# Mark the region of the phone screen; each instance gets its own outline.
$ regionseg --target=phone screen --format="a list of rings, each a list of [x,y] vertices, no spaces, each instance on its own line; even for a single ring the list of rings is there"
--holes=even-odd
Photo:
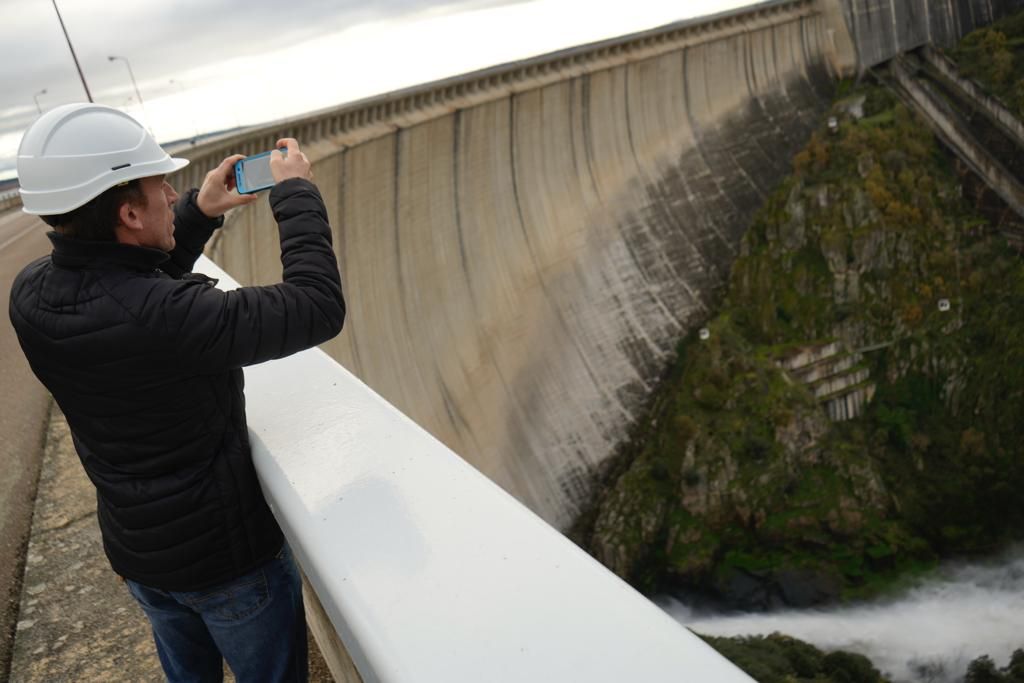
[[[239,190],[249,192],[273,186],[275,182],[270,169],[270,153],[266,153],[244,159],[240,163],[241,167],[240,184]]]

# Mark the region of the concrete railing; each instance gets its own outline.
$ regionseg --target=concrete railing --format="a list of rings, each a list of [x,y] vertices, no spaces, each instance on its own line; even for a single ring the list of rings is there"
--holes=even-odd
[[[254,461],[267,498],[302,567],[313,593],[306,596],[311,627],[338,681],[608,681],[751,681],[747,676],[398,411],[320,350],[315,349],[246,369],[247,411]],[[239,286],[205,256],[196,269],[219,279],[222,290]]]

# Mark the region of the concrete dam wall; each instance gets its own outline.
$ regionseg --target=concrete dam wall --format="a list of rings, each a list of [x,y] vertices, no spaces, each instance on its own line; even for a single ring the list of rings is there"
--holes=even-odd
[[[857,47],[859,67],[862,71],[889,60],[902,53],[929,44],[944,47],[952,46],[961,38],[976,29],[992,23],[1001,17],[1024,8],[1024,0],[841,0],[848,29]]]
[[[303,141],[330,213],[350,313],[343,333],[324,349],[380,394],[552,524],[564,529],[587,502],[595,473],[625,436],[680,338],[709,315],[716,291],[724,282],[750,219],[789,168],[792,155],[805,143],[832,95],[833,78],[888,53],[864,28],[887,3],[784,0],[511,64],[296,119],[195,149],[180,185],[197,184],[205,171],[230,152],[257,153],[287,134]],[[277,282],[281,274],[277,233],[265,202],[234,213],[209,249],[211,257],[238,280],[256,285]]]

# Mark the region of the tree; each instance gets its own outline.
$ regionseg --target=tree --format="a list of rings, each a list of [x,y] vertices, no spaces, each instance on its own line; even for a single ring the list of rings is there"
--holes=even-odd
[[[963,683],[1005,683],[1006,679],[1000,674],[991,658],[986,655],[973,660],[969,666]]]

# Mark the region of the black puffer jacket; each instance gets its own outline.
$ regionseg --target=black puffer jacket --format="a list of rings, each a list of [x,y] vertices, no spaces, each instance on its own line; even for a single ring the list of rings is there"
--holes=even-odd
[[[190,270],[219,221],[206,218],[196,206],[194,189],[176,205],[175,250],[169,255],[159,250],[122,244],[74,240],[50,232],[54,253],[27,266],[16,278],[11,292],[10,317],[33,371],[52,393],[67,418],[79,456],[97,491],[98,516],[107,555],[115,572],[146,585],[167,590],[195,590],[237,577],[276,554],[283,537],[262,495],[251,459],[244,408],[242,366],[282,357],[322,343],[341,331],[345,309],[326,211],[316,186],[302,179],[290,179],[273,188],[269,198],[280,232],[284,280],[282,284],[223,292]]]

